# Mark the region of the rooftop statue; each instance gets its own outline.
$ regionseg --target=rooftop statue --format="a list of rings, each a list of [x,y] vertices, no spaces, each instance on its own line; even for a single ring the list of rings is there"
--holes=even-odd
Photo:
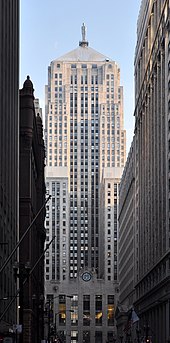
[[[82,41],[85,42],[86,40],[86,27],[84,23],[83,24],[81,29],[82,31]]]

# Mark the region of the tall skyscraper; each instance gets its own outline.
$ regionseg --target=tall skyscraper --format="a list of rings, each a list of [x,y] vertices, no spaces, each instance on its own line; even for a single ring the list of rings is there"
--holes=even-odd
[[[0,266],[2,267],[15,245],[17,240],[18,220],[18,180],[19,140],[19,108],[18,104],[19,76],[19,0],[1,0],[0,3],[0,160],[0,246]],[[0,305],[2,314],[8,300],[1,300],[5,297],[15,295],[15,285],[12,272],[11,274],[13,260],[11,260],[3,271],[0,276]],[[16,304],[14,304],[0,322],[0,335],[9,331],[9,326],[16,322]]]
[[[46,130],[45,134],[47,153],[46,186],[52,197],[47,209],[46,223],[47,243],[56,234],[55,240],[46,255],[46,287],[47,299],[54,303],[53,308],[53,320],[56,329],[65,336],[66,342],[70,341],[69,333],[72,343],[79,341],[90,342],[104,342],[112,339],[116,328],[114,318],[114,311],[118,293],[117,262],[117,244],[118,186],[126,156],[126,136],[123,124],[123,90],[120,84],[120,70],[116,63],[106,56],[89,47],[86,37],[86,28],[83,23],[82,30],[82,39],[76,49],[51,62],[48,71],[48,84],[46,88]]]

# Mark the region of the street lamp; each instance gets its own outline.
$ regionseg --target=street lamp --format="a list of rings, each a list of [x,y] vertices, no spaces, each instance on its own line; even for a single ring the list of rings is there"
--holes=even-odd
[[[55,314],[55,335],[57,332],[57,315],[64,313],[60,311],[56,313]],[[76,311],[69,309],[71,310],[65,310],[64,314],[66,312],[74,313]]]
[[[46,310],[45,310],[47,321],[46,319],[47,327],[47,335],[48,343],[50,342],[50,340],[52,329],[55,333],[56,331],[56,315],[62,313],[61,311],[55,313],[55,317],[54,319],[54,314],[52,306],[54,302],[54,299],[61,297],[59,296],[64,296],[71,299],[74,296],[70,295],[59,294],[54,297],[50,295],[50,296],[47,300],[45,304],[45,306]],[[73,312],[75,311],[70,310],[66,310],[66,311]],[[53,330],[52,328],[53,326]],[[55,306],[54,307],[55,309]]]
[[[48,329],[47,333],[48,337],[48,343],[50,342],[51,330],[51,316],[52,312],[51,310],[51,306],[53,303],[54,299],[58,298],[59,296],[58,294],[57,296],[48,298],[45,304],[45,312],[47,316],[47,321],[45,322],[49,324],[47,324]]]
[[[47,323],[47,337],[48,343],[50,343],[51,329],[51,304],[53,300],[53,298],[50,298],[46,301],[45,306],[45,312],[44,310],[45,316],[46,318],[45,323]]]
[[[22,329],[20,337],[20,342],[22,343],[23,341],[23,310],[24,302],[23,295],[24,281],[28,279],[31,267],[30,264],[30,262],[28,260],[25,264],[21,264],[16,261],[13,266],[14,276],[15,282],[19,277],[19,285],[20,289],[19,296],[19,303],[20,307],[19,316],[19,324],[22,325]]]

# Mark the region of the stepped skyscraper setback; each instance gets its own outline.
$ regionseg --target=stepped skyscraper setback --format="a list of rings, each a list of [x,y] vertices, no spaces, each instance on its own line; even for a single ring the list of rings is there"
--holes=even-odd
[[[46,226],[47,244],[55,234],[55,239],[46,255],[46,286],[47,298],[53,302],[53,323],[61,335],[65,335],[66,342],[70,342],[70,336],[67,337],[66,332],[71,335],[71,342],[83,341],[87,342],[104,342],[112,338],[116,328],[114,318],[114,312],[118,294],[117,241],[118,186],[126,158],[126,135],[123,122],[123,89],[120,83],[120,70],[117,64],[106,56],[96,51],[90,47],[86,38],[86,28],[83,23],[82,30],[82,39],[76,49],[51,62],[48,71],[48,84],[46,88],[46,112],[45,116],[46,126],[45,136],[47,153],[46,184],[47,190],[52,196],[51,201],[47,207]]]

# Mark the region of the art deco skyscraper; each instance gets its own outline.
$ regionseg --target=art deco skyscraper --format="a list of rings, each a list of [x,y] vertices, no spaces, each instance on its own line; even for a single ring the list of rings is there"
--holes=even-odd
[[[83,331],[83,325],[91,325],[81,322],[82,328],[81,332],[78,310],[77,306],[82,310],[86,300],[83,296],[88,298],[88,302],[94,315],[93,332],[90,337],[96,335],[98,342],[106,338],[113,334],[113,328],[109,330],[109,325],[114,327],[113,310],[116,298],[114,285],[117,285],[117,210],[118,186],[126,156],[125,146],[127,141],[123,124],[123,90],[120,84],[120,70],[116,63],[105,56],[90,48],[86,39],[86,29],[83,23],[82,30],[82,39],[78,48],[51,62],[48,71],[48,86],[46,86],[46,132],[47,164],[46,179],[47,189],[52,196],[51,203],[47,208],[46,228],[48,241],[56,234],[56,240],[50,248],[50,253],[46,257],[46,288],[49,295],[55,292],[57,296],[62,293],[66,295],[73,295],[71,306],[75,311],[71,316],[71,322],[75,328],[72,334],[72,343],[79,330],[80,342],[89,328]],[[62,304],[67,300],[59,297],[59,307],[57,311],[61,312]],[[105,329],[95,330],[95,326],[100,324],[105,323]],[[94,304],[95,300],[100,302],[98,311]],[[102,317],[102,306],[106,310],[106,314]],[[90,308],[85,315],[91,318]],[[111,318],[109,322],[109,305]],[[76,326],[80,328],[77,332]],[[59,321],[63,319],[59,316]]]

